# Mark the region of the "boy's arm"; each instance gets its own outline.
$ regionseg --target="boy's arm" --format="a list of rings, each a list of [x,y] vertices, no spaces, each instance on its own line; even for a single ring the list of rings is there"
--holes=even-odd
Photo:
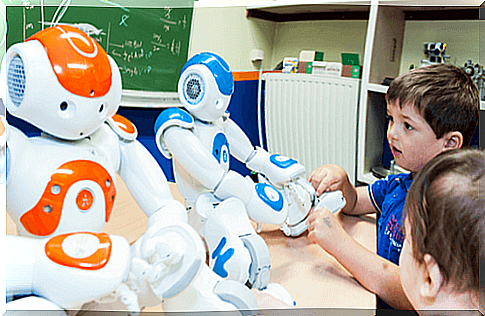
[[[398,309],[409,310],[413,309],[405,294],[400,281],[399,267],[391,262],[370,251],[361,245],[345,232],[340,223],[327,209],[324,208],[319,210],[315,210],[309,217],[309,233],[308,237],[311,242],[317,244],[333,256],[368,290],[376,294],[387,303],[391,306]]]
[[[342,210],[342,212],[348,215],[363,215],[367,214],[376,213],[376,209],[371,202],[368,194],[368,190],[367,186],[363,186],[355,188],[351,183],[352,190],[343,195],[347,198],[348,197],[352,200],[347,200],[347,205]],[[350,206],[353,205],[353,207]]]

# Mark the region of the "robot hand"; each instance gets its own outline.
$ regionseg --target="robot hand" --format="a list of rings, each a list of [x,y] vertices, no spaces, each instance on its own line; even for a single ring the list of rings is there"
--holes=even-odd
[[[344,197],[342,192],[339,190],[335,190],[337,191],[326,192],[316,198],[315,203],[315,205],[314,210],[319,209],[324,207],[328,209],[330,212],[335,213],[341,209],[346,205],[346,201]]]
[[[316,192],[312,185],[305,179],[298,177],[284,185],[280,191],[285,197],[285,199],[288,203],[288,216],[280,228],[285,234],[285,235],[294,237],[302,234],[308,227],[306,220],[312,209],[318,209],[324,207],[328,208],[333,214],[345,206],[346,202],[341,191],[326,192],[317,197]],[[260,181],[265,181],[265,178],[260,176]]]
[[[132,247],[133,258],[128,283],[135,290],[142,300],[152,303],[154,298],[152,293],[159,299],[158,303],[163,299],[175,296],[187,287],[197,275],[205,261],[205,248],[200,238],[193,228],[184,223],[179,223],[166,226],[153,225],[149,228],[146,233],[135,242]]]
[[[302,176],[305,172],[305,167],[292,158],[287,157],[277,154],[270,154],[261,148],[257,148],[249,158],[246,163],[247,167],[250,169],[260,173],[266,178],[268,182],[277,188],[280,189],[289,182]]]
[[[297,177],[297,178],[285,184],[281,190],[288,204],[288,216],[284,223],[280,227],[283,232],[288,236],[298,236],[304,232],[308,227],[306,224],[306,219],[311,211],[316,199],[316,192],[312,185],[305,179],[301,177]]]

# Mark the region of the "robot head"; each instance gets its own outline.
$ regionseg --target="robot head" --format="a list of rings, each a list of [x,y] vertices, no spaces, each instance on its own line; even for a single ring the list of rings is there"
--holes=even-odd
[[[6,53],[2,68],[2,75],[7,85],[6,106],[9,113],[26,121],[52,135],[63,139],[74,140],[86,137],[100,127],[106,118],[116,114],[121,98],[121,75],[115,62],[95,40],[76,28],[63,25],[48,28],[36,33],[24,42],[11,46]]]
[[[234,81],[229,66],[220,56],[208,52],[204,52],[196,55],[189,59],[182,69],[178,85],[178,91],[179,97],[182,103],[189,112],[197,118],[204,121],[213,121],[222,117],[228,106],[234,89]]]

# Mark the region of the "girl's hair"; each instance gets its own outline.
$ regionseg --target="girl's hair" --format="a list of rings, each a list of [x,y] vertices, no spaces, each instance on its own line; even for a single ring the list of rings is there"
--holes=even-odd
[[[482,150],[470,149],[457,149],[443,152],[432,159],[420,170],[408,193],[404,210],[409,225],[406,229],[406,233],[411,235],[412,242],[413,256],[419,263],[423,263],[423,256],[428,253],[436,260],[443,277],[443,285],[448,284],[458,293],[471,292],[477,295],[479,291],[479,261],[485,259],[485,154]]]

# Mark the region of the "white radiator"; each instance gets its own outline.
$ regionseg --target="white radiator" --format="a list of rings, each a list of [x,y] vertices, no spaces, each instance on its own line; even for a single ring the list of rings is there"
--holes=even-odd
[[[342,77],[323,76],[303,74],[291,74],[269,73],[264,75],[265,83],[265,124],[268,149],[270,153],[277,153],[294,158],[306,167],[307,177],[311,171],[324,164],[338,164],[346,170],[353,184],[356,179],[357,122],[358,100],[360,80]]]

